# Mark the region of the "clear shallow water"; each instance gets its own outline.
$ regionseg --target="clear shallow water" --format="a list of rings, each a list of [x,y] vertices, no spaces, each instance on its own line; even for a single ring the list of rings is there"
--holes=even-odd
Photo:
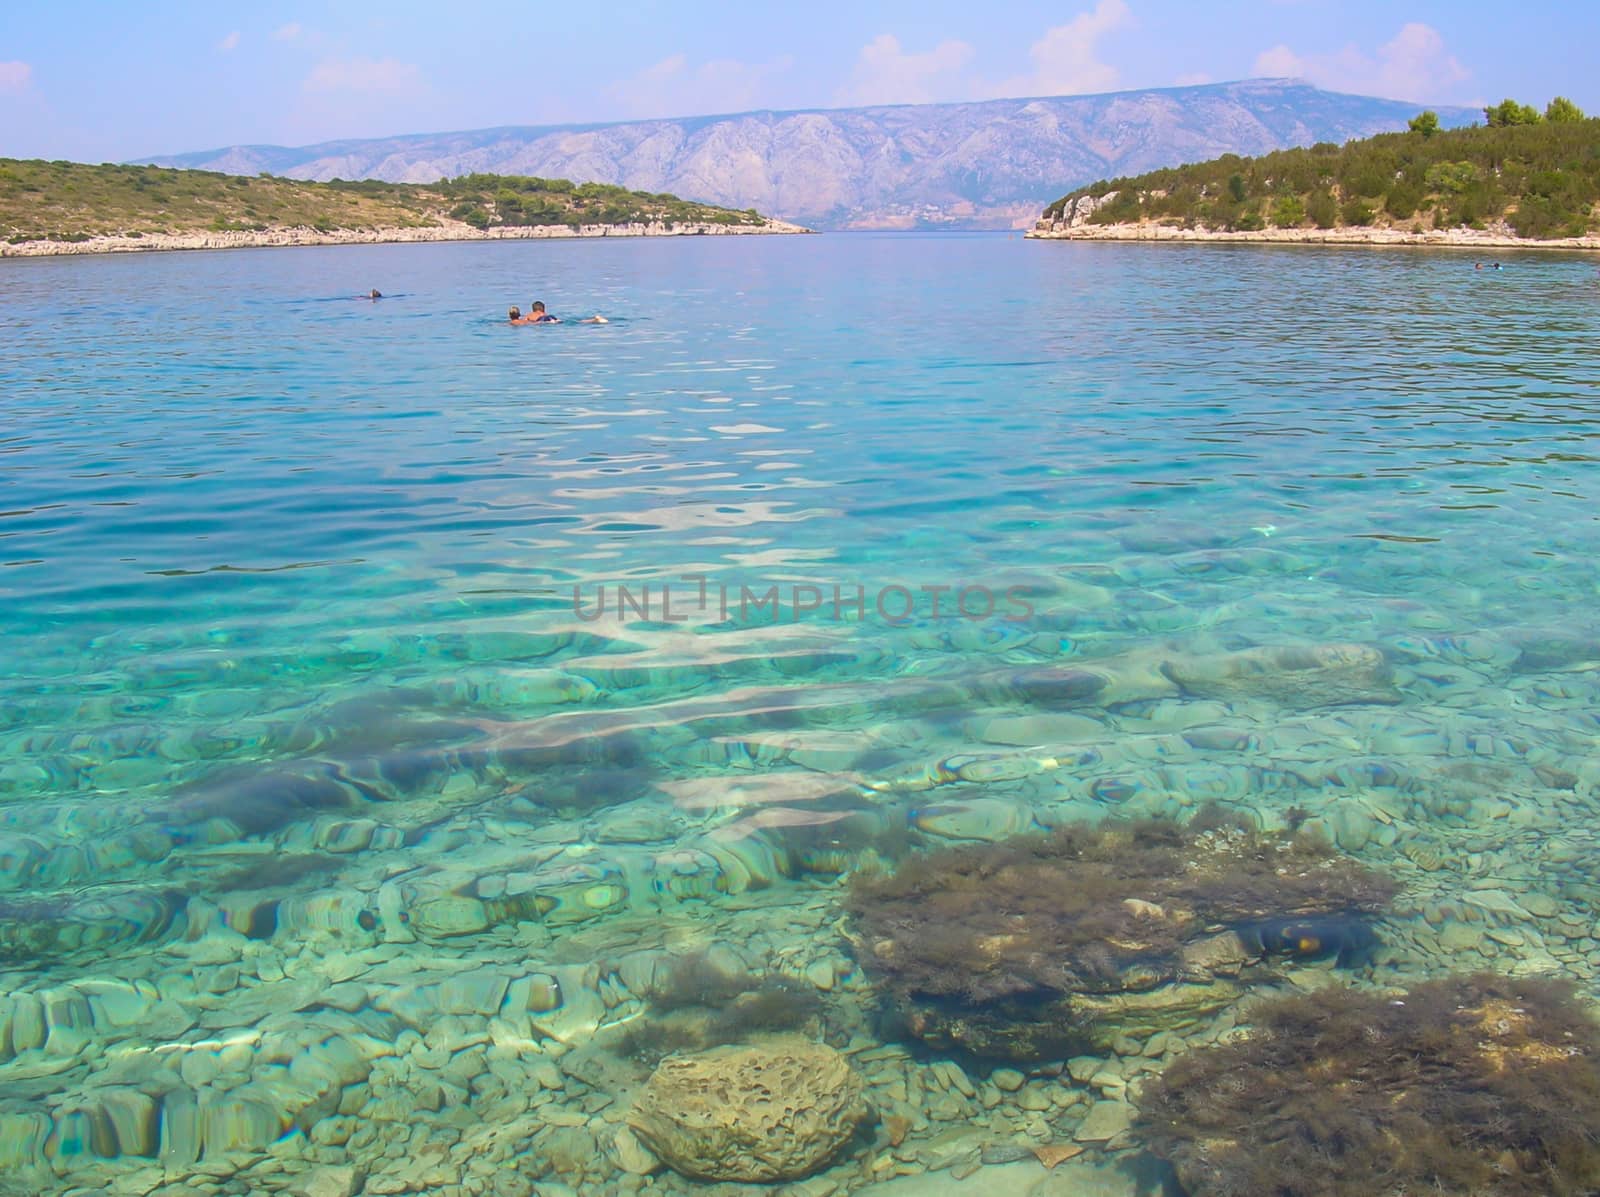
[[[1431,851],[1414,888],[1417,907],[1492,882],[1580,910],[1590,892],[1600,474],[1592,447],[1600,396],[1586,364],[1600,328],[1600,287],[1588,259],[1514,254],[1492,275],[1456,254],[1034,244],[997,236],[862,236],[355,248],[5,262],[0,278],[0,610],[0,963],[19,992],[100,975],[169,977],[172,944],[232,943],[242,963],[386,949],[478,966],[514,942],[564,966],[594,958],[579,934],[612,925],[607,951],[649,938],[636,921],[693,917],[697,935],[748,941],[727,893],[811,892],[865,852],[997,836],[1108,809],[1172,813],[1216,796],[1263,813],[1315,803],[1348,849],[1402,862]],[[1396,703],[1344,706],[1179,694],[1159,663],[1271,645],[1375,645],[1393,666]],[[279,1005],[267,966],[206,1025],[252,1024]],[[608,326],[506,327],[504,308],[538,298],[566,317],[606,312]],[[1112,679],[1103,694],[1067,694],[1048,680],[1074,668]],[[401,980],[377,970],[365,980],[376,1010]],[[104,1081],[90,1058],[58,1090]],[[1571,969],[1593,973],[1578,935]]]

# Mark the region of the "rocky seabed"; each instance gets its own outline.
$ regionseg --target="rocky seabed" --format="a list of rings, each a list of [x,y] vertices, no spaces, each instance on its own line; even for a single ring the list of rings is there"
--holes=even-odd
[[[0,777],[8,792],[57,795],[0,809],[0,1192],[215,1195],[755,1193],[758,1179],[788,1196],[1117,1192],[1114,1168],[1139,1148],[1131,1128],[1141,1083],[1190,1048],[1247,1033],[1249,1000],[1121,1035],[1083,1057],[985,1069],[882,1038],[840,901],[845,876],[926,846],[989,842],[1104,813],[1182,817],[1215,800],[1271,829],[1302,821],[1403,885],[1371,963],[1355,974],[1313,961],[1285,969],[1284,985],[1395,984],[1468,968],[1594,981],[1600,970],[1596,880],[1600,637],[1565,627],[1447,633],[1419,608],[1416,628],[1365,642],[1340,639],[1083,656],[1057,632],[1038,632],[1057,659],[1017,667],[1018,640],[977,643],[963,626],[917,631],[964,662],[994,654],[974,674],[897,679],[891,686],[813,684],[789,661],[781,730],[743,725],[720,700],[691,695],[635,713],[601,706],[606,674],[548,662],[537,685],[569,706],[529,724],[485,724],[479,748],[402,775],[330,748],[245,781],[203,778],[138,814],[62,785],[80,740],[31,732],[32,757]],[[682,971],[739,993],[778,979],[813,998],[822,1014],[800,1029],[838,1049],[824,1067],[782,1070],[794,1042],[743,1033],[739,1050],[769,1054],[774,1075],[838,1078],[771,1108],[771,1094],[734,1093],[761,1106],[764,1141],[732,1140],[741,1127],[697,1125],[689,1138],[722,1164],[659,1155],[665,1132],[648,1116],[654,1058],[638,1044],[667,1025]],[[680,775],[575,815],[540,805],[537,796],[614,757],[621,734]],[[1078,630],[1130,619],[1131,602],[1080,584]],[[126,729],[129,758],[193,755]]]

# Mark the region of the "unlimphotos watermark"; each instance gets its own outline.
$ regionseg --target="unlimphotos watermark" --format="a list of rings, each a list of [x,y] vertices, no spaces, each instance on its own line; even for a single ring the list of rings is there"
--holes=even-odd
[[[608,618],[672,623],[710,620],[777,623],[812,618],[838,622],[863,622],[874,618],[890,624],[903,624],[917,619],[959,618],[976,622],[991,621],[1024,622],[1036,614],[1027,587],[1017,584],[998,590],[977,583],[902,585],[774,583],[762,588],[716,582],[706,575],[689,573],[675,582],[599,583],[587,597],[582,586],[573,585],[572,611],[580,621],[593,622]]]

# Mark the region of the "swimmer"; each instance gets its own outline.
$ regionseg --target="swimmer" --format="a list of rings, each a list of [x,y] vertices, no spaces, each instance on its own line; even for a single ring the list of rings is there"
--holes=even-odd
[[[553,323],[560,322],[559,318],[549,314],[543,301],[533,301],[526,322],[531,323]]]
[[[579,320],[578,323],[585,324],[608,324],[609,320],[602,315],[597,314],[590,317]]]
[[[509,324],[516,325],[526,323],[518,306],[513,305],[509,310],[508,315]]]
[[[363,298],[371,300],[377,300],[383,298],[381,292],[374,288],[365,296],[357,298]]]

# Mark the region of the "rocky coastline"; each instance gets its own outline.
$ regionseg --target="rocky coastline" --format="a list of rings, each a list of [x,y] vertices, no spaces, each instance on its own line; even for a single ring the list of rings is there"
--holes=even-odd
[[[1499,225],[1480,230],[1459,228],[1416,231],[1377,227],[1299,228],[1232,231],[1191,228],[1146,222],[1097,225],[1063,220],[1041,220],[1024,236],[1031,239],[1087,241],[1325,245],[1390,247],[1397,246],[1473,249],[1600,250],[1600,236],[1535,240],[1518,236],[1506,226]]]
[[[814,231],[785,221],[770,219],[759,225],[730,225],[707,222],[660,222],[607,225],[504,226],[481,230],[460,221],[442,220],[431,226],[320,230],[308,227],[273,228],[261,231],[213,231],[135,236],[100,236],[81,241],[32,240],[13,244],[0,241],[0,258],[136,252],[456,241],[490,241],[558,238],[643,237],[717,235],[776,235],[808,233]]]

